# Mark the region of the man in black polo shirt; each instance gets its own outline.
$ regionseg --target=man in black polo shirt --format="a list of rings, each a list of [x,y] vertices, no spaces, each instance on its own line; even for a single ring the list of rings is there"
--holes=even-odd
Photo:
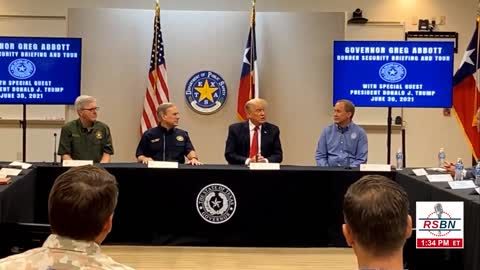
[[[114,152],[112,142],[112,138],[109,127],[104,123],[97,121],[97,112],[99,108],[94,97],[82,95],[75,100],[75,105],[79,118],[65,124],[62,128],[60,138],[58,153],[62,158],[62,160],[92,160],[96,163],[107,163],[111,161],[111,156]]]
[[[146,164],[151,160],[160,161],[175,161],[181,163],[185,163],[185,157],[187,157],[187,164],[196,165],[202,164],[199,160],[189,136],[187,132],[181,129],[177,128],[179,119],[179,113],[177,107],[171,103],[162,103],[157,109],[157,116],[159,120],[159,125],[146,131],[142,136],[136,151],[137,161]]]

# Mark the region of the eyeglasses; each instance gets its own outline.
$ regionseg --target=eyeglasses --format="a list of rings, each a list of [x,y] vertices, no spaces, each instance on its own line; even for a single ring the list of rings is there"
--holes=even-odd
[[[91,112],[96,111],[97,113],[100,109],[100,107],[93,107],[95,108],[90,108],[88,109],[84,108],[81,110],[86,110]]]

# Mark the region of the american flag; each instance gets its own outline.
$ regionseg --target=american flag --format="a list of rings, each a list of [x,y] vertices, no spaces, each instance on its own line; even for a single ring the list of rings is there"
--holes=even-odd
[[[242,66],[241,76],[239,86],[237,104],[237,117],[241,120],[246,120],[247,117],[244,109],[245,103],[249,100],[253,98],[259,97],[257,69],[256,39],[255,30],[255,0],[252,3],[250,29],[244,54]]]
[[[154,29],[154,33],[151,53],[150,64],[148,75],[148,79],[146,92],[143,111],[141,119],[141,132],[142,134],[147,130],[158,125],[158,119],[156,113],[156,108],[161,104],[165,102],[169,102],[169,94],[167,85],[166,68],[164,53],[163,41],[160,24],[160,8],[157,0],[155,8]]]

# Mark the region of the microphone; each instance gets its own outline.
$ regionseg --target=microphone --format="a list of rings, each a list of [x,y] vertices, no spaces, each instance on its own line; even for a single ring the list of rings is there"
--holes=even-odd
[[[54,144],[53,159],[53,165],[57,165],[57,154],[56,150],[57,146],[56,147],[57,141],[57,133],[52,134],[54,135]]]
[[[438,203],[434,205],[434,208],[435,212],[439,219],[441,219],[441,217],[443,213],[443,208],[441,204],[439,203]]]
[[[441,217],[443,213],[443,208],[441,204],[439,203],[438,203],[434,205],[434,208],[435,212],[439,219],[441,219]],[[440,236],[441,232],[441,231],[439,230],[438,232]]]

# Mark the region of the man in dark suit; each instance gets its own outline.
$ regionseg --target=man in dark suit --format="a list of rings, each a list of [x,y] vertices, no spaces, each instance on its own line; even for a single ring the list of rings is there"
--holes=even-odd
[[[266,122],[266,114],[265,110],[267,103],[264,99],[256,98],[248,101],[245,105],[245,109],[248,120],[243,122],[230,125],[225,150],[225,157],[229,164],[243,164],[247,165],[253,162],[267,162],[278,163],[282,162],[283,156],[280,138],[280,132],[278,127],[270,123]]]

